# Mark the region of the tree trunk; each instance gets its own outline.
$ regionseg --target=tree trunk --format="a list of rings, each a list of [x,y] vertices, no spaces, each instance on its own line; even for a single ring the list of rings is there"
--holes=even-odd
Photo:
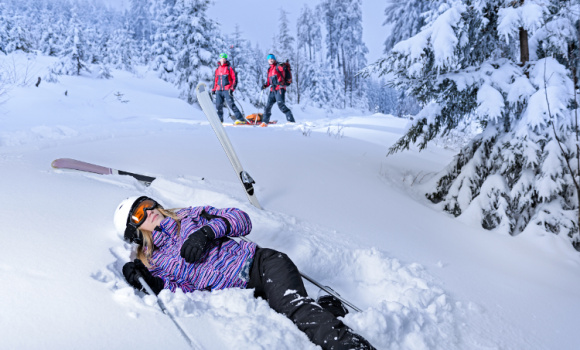
[[[300,87],[299,83],[300,71],[300,49],[299,51],[298,46],[297,44],[296,55],[296,61],[295,80],[294,84],[295,83],[297,94],[297,104],[301,103],[300,102]]]
[[[529,59],[529,53],[528,36],[528,32],[522,27],[521,26],[519,30],[520,44],[520,49],[521,65],[524,66]]]
[[[344,49],[343,45],[341,48],[342,56],[342,65],[344,80],[344,108],[346,108],[347,104],[346,102],[347,98],[347,88],[348,84],[346,66],[346,62],[344,50]]]

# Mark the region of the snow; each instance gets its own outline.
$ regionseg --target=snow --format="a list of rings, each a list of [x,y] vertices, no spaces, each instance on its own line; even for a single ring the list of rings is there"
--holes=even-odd
[[[447,10],[433,22],[429,28],[406,40],[401,41],[392,48],[394,52],[409,56],[409,60],[416,61],[421,59],[428,44],[432,44],[435,63],[434,64],[435,68],[452,67],[455,63],[456,59],[454,50],[456,45],[459,41],[454,30],[460,21],[462,13],[466,11],[465,5],[458,3]],[[420,71],[422,64],[412,70],[409,74],[412,76]]]
[[[511,37],[512,40],[517,40],[519,33],[519,27],[525,28],[531,35],[544,24],[544,17],[548,9],[548,5],[545,0],[528,0],[518,7],[507,7],[499,9],[499,16],[498,33],[508,41]]]
[[[463,215],[458,220],[440,211],[423,197],[430,179],[451,161],[455,152],[433,146],[419,153],[416,149],[386,157],[387,149],[403,134],[409,121],[382,114],[367,115],[350,109],[328,118],[322,110],[291,105],[298,124],[284,125],[284,117],[275,107],[273,117],[282,123],[266,128],[226,127],[243,165],[257,182],[256,193],[265,211],[250,206],[224,153],[201,110],[182,101],[176,88],[158,79],[155,74],[138,67],[136,74],[113,70],[111,79],[59,76],[59,82],[12,84],[0,107],[0,165],[2,169],[0,218],[4,224],[0,261],[1,295],[0,337],[3,349],[126,349],[187,348],[187,344],[167,316],[160,311],[153,297],[135,291],[124,282],[120,267],[131,257],[131,249],[114,229],[112,218],[115,205],[128,196],[143,194],[157,198],[169,207],[209,204],[218,207],[236,206],[248,212],[255,227],[249,239],[288,254],[303,272],[335,290],[364,311],[349,313],[343,321],[380,349],[576,349],[576,320],[580,310],[580,257],[560,236],[541,234],[531,229],[516,237],[483,230]],[[264,300],[254,299],[250,290],[235,289],[211,292],[179,293],[162,292],[159,296],[188,334],[205,349],[317,349],[289,320],[270,309]],[[157,177],[149,188],[126,176],[106,176],[51,169],[50,162],[63,156]],[[34,68],[34,76],[45,76],[55,59],[14,55],[2,57]],[[310,296],[317,297],[319,290],[306,282]],[[243,106],[248,114],[255,109],[248,104]],[[502,184],[490,183],[490,190]]]
[[[501,118],[505,104],[504,99],[501,93],[497,90],[488,84],[483,84],[479,89],[477,93],[477,100],[478,106],[476,110],[476,113],[481,116],[486,116],[490,119],[496,122]]]

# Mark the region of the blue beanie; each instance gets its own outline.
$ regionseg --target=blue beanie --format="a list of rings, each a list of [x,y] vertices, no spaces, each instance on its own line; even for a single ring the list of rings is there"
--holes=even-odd
[[[276,60],[275,56],[273,54],[269,54],[267,57],[267,60],[272,59]]]

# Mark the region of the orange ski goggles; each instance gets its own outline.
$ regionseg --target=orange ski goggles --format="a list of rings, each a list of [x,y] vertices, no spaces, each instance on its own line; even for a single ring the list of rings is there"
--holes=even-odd
[[[139,198],[138,198],[131,209],[128,219],[128,224],[133,224],[137,229],[147,218],[147,210],[152,210],[158,207],[159,205],[157,202],[150,198],[144,196]]]
[[[141,196],[133,204],[129,213],[127,220],[126,228],[124,234],[124,239],[128,242],[135,243],[140,245],[143,244],[143,238],[141,234],[138,229],[139,226],[144,223],[147,218],[147,210],[152,210],[160,206],[157,202],[150,198],[145,196]]]

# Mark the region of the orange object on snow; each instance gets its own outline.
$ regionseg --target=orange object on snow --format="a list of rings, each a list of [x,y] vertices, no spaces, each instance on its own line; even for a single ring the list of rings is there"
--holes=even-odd
[[[259,124],[262,120],[263,113],[255,113],[254,114],[248,115],[246,118],[247,121],[251,124]]]

